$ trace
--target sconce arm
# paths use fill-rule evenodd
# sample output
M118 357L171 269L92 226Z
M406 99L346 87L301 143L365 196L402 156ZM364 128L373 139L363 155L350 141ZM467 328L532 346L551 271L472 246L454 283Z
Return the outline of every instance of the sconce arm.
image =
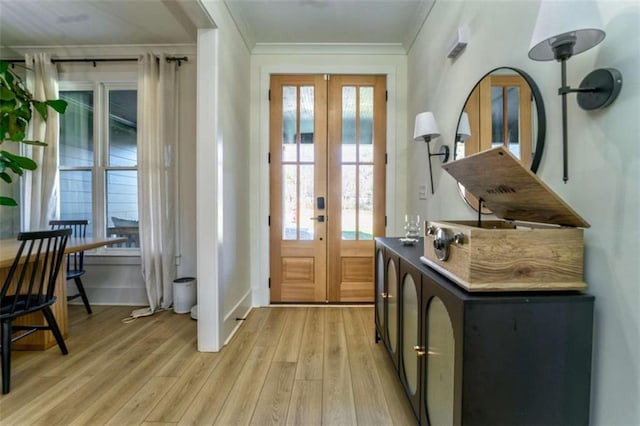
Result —
M431 153L430 149L430 145L428 141L427 142L428 157L429 171L431 188L431 192L432 194L436 193L434 191L433 181L432 168L431 157L433 156Z
M440 160L442 163L446 163L448 161L450 153L450 149L447 145L443 145L442 147L441 145L439 152L437 153L430 153L430 149L429 151L429 155L430 157L437 156L441 157Z
M559 95L564 95L570 93L590 93L597 92L602 89L595 87L573 88L566 86L565 87L561 87L557 90Z
M568 88L566 80L566 58L560 59L561 65L561 88L559 89L559 93L562 97L562 141L563 163L563 182L566 184L568 180L568 146L567 142L568 138L567 123L567 101L566 96L567 92L560 93L564 88Z
M431 153L430 149L430 145L427 141L428 161L429 165L429 169L431 188L431 193L434 194L433 177L432 172L432 168L431 157L437 156L440 157L441 162L444 163L448 161L450 153L450 148L446 145L441 146L439 153Z

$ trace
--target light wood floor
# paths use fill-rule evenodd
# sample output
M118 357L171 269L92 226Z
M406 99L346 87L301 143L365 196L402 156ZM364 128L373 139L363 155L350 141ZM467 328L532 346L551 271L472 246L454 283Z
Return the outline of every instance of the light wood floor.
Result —
M124 324L119 321L130 314L132 307L94 307L94 314L88 317L81 306L70 306L69 355L62 356L57 346L43 352L12 352L12 392L0 398L0 424L93 425L155 424L348 425L412 425L415 421L382 344L374 344L373 307L274 307L254 309L229 344L220 353L200 353L196 351L196 323L186 315L177 315L169 311Z

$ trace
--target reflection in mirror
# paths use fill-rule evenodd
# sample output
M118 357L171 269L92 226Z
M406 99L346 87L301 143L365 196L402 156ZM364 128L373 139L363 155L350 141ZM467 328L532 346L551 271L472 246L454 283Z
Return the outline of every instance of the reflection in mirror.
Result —
M544 106L539 89L531 77L522 70L502 66L491 71L481 78L469 95L461 112L457 127L454 154L456 160L475 153L503 145L527 167L536 172L540 162L544 146L546 127ZM477 211L479 208L477 199L459 184L460 192L467 203ZM481 213L492 213L484 207Z

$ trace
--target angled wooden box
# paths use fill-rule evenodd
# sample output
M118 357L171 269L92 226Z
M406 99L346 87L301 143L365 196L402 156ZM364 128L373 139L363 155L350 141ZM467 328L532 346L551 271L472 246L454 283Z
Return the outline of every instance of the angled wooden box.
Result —
M425 228L424 253L422 261L451 279L469 291L520 291L585 290L586 285L583 279L583 256L584 252L583 229L590 225L574 211L534 174L522 166L518 160L503 147L497 147L442 166L498 217L504 220L474 221L427 221Z

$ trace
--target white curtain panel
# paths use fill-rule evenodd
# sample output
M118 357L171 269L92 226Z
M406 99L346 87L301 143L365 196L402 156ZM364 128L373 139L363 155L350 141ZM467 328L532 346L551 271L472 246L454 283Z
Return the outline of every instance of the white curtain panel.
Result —
M41 141L46 143L47 147L25 146L23 153L32 158L38 165L37 169L24 174L23 179L21 204L22 208L22 228L26 231L32 230L47 229L49 220L57 217L58 199L58 161L59 139L59 114L50 107L48 107L48 120L44 121L34 109L27 139ZM49 55L44 53L24 55L27 68L27 87L32 94L35 100L44 101L58 98L58 78L56 66L52 63Z
M138 192L142 272L146 287L151 313L160 308L169 308L173 302L172 284L176 276L175 220L177 199L175 194L178 128L177 106L178 86L176 67L174 62L167 63L165 55L144 54L139 61L138 96L138 165L139 175Z

